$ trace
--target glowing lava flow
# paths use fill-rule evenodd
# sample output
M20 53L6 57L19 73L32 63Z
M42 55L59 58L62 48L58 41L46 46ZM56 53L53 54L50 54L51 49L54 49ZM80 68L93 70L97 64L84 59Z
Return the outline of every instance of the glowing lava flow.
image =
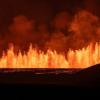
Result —
M92 65L94 65L100 63L100 45L97 43L93 49L93 47L91 43L87 48L84 48L80 50L72 51L74 50L69 50L67 54L65 56L61 54L57 54L57 53L55 50L54 52L50 50L49 50L45 53L41 51L35 50L37 49L32 48L32 45L30 45L30 47L27 53L22 55L22 53L20 52L17 54L14 53L14 48L13 46L8 49L7 53L2 55L2 57L0 59L0 68L86 68Z

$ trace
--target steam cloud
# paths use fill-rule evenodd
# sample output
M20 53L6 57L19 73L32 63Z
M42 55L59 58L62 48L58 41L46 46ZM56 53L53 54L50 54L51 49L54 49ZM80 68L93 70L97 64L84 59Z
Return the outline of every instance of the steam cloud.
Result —
M39 23L37 24L36 20L34 19L29 19L25 16L21 15L15 17L12 22L8 28L7 34L4 36L2 37L1 35L1 40L0 45L1 47L11 42L15 44L17 50L18 49L24 49L28 48L29 44L32 43L34 47L35 46L40 49L45 50L49 48L53 50L57 50L59 52L63 52L69 49L70 48L75 49L79 49L86 46L90 43L94 43L100 40L100 21L99 17L96 16L88 11L84 10L80 10L73 16L71 16L67 13L69 12L62 12L58 13L55 17L51 22L52 22L51 26L48 26L45 22ZM49 31L49 28L53 29L52 30L52 32Z

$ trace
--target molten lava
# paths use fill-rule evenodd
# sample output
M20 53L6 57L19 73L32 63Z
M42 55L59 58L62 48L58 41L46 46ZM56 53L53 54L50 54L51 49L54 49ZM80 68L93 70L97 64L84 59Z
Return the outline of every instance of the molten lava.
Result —
M2 57L0 59L0 68L86 68L92 65L99 64L100 62L100 47L99 43L95 43L97 44L94 46L91 44L87 47L80 50L74 50L76 51L70 50L69 50L66 55L60 54L59 54L55 51L49 50L45 53L41 51L39 51L36 49L32 48L32 45L30 45L30 47L27 53L23 54L19 51L17 55L14 51L14 46L10 47L7 52L8 53L3 53Z

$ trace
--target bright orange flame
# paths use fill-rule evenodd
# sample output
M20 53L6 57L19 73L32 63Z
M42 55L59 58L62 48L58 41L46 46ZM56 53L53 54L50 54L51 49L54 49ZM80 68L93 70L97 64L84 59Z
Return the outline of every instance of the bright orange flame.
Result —
M13 46L11 47L10 48L7 52L7 54L3 53L3 55L0 59L0 68L86 68L92 65L99 64L100 62L100 47L99 43L96 43L95 47L93 49L93 45L91 44L87 47L80 50L72 51L74 50L69 50L67 54L64 56L65 55L59 54L55 51L54 52L50 50L49 50L45 53L41 51L39 53L37 49L32 48L32 45L30 45L30 47L27 53L23 55L22 54L19 50L19 53L17 54L14 53L14 48ZM66 56L68 57L66 58L65 56Z

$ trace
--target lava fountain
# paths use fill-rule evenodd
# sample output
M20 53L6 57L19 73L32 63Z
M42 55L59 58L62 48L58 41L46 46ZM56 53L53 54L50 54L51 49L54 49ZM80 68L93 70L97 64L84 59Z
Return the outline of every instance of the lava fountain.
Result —
M20 51L20 49L18 53L15 53L14 50L14 46L12 46L8 49L6 53L4 51L1 58L0 59L0 68L86 68L93 65L98 64L100 63L100 44L98 43L96 43L94 47L92 43L85 48L78 50L72 51L74 50L69 50L65 55L61 54L59 54L55 51L51 51L53 50L48 49L46 53L42 52L44 51L39 51L36 49L32 47L32 45L29 46L29 50L25 53L23 55Z

